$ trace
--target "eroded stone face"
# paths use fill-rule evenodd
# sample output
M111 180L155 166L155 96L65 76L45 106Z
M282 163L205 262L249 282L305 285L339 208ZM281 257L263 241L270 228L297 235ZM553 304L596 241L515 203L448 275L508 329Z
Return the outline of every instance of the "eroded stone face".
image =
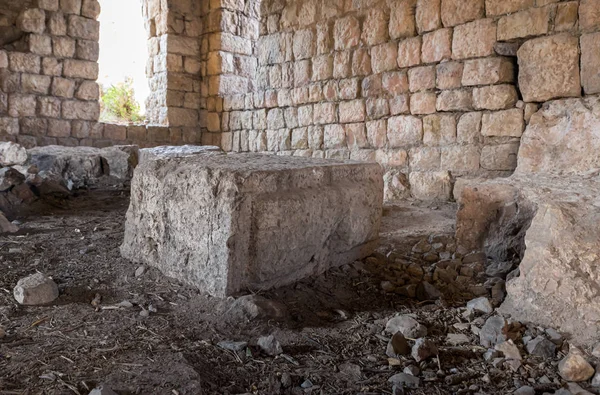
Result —
M264 289L287 284L370 254L377 240L383 196L383 174L379 165L248 154L230 154L153 160L144 162L136 171L132 185L132 200L127 216L125 240L120 250L125 258L157 267L165 273L197 287L204 292L217 296L231 295L250 289Z

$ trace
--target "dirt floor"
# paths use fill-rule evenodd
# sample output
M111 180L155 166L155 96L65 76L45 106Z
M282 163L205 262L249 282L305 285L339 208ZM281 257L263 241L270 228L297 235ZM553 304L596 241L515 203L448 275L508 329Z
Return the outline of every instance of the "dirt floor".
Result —
M402 259L411 264L432 265L411 257L411 247L424 237L434 234L452 234L455 208L452 204L436 207L414 204L386 207L382 234L382 246L376 256L281 289L272 290L261 295L274 303L277 314L255 317L244 315L233 298L220 300L205 296L150 268L143 269L121 258L119 253L128 201L127 191L117 187L84 192L40 214L21 217L23 229L18 235L0 236L0 324L8 334L0 340L0 394L86 394L99 383L105 383L119 394L391 394L393 390L389 378L414 362L408 358L390 359L386 354L388 336L383 330L388 319L399 313L411 313L430 330L428 336L438 344L439 356L420 364L422 383L419 389L405 390L410 394L505 394L538 375L539 367L512 372L495 368L481 357L485 349L478 345L477 337L463 324L464 332L474 341L462 346L447 346L445 339L453 324L466 322L461 316L466 296L456 292L437 301L421 301L383 290L381 283L403 275L392 263ZM15 302L11 292L18 279L37 271L49 274L58 284L62 295L53 305L41 307L23 307ZM274 357L264 355L256 345L257 337L272 334L282 343L284 354ZM248 342L249 346L240 352L223 349L216 344L224 340ZM549 389L559 387L554 366L549 362L543 373L550 379ZM97 294L102 299L95 308L91 303Z

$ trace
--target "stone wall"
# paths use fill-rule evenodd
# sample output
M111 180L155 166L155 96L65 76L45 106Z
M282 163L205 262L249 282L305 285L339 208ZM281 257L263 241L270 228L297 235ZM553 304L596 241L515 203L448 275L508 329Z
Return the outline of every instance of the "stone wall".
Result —
M212 113L209 128L223 130L222 146L226 150L267 152L289 155L376 160L386 167L386 198L391 199L409 196L424 199L450 199L456 178L507 176L514 170L521 136L531 116L543 102L557 98L582 96L582 84L586 94L598 93L600 35L591 33L597 29L600 20L598 0L567 1L535 0L358 0L324 2L313 0L263 0L260 9L260 37L250 41L257 63L256 74L248 83L224 96L222 114ZM226 8L244 1L223 1L222 6ZM581 78L579 68L580 50L582 63Z
M386 198L451 199L455 181L461 178L490 178L510 175L516 166L520 138L534 111L551 99L600 94L600 0L333 0L143 0L142 10L147 22L149 56L147 70L152 93L148 101L150 126L120 126L97 124L97 25L98 2L94 0L31 0L33 7L13 18L13 27L24 34L19 43L0 50L0 135L27 144L104 145L127 142L145 145L197 143L222 145L224 150L377 161L385 167Z

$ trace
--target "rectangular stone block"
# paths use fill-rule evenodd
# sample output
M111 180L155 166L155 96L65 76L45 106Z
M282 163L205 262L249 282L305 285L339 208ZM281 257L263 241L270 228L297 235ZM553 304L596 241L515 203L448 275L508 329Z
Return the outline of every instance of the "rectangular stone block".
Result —
M442 0L441 5L441 16L444 27L452 27L458 25L484 17L484 0Z
M545 35L549 30L549 25L551 9L548 5L547 7L535 8L530 9L502 17L498 22L497 37L498 41L506 41L514 39L534 36Z
M496 42L497 29L496 24L493 19L481 19L458 26L454 30L452 47L453 59L462 59L476 57L491 56L494 52L494 45Z
M600 28L600 0L581 0L579 8L579 20L580 28L585 31L589 31L596 30Z
M398 67L403 68L418 65L421 63L421 37L419 36L417 37L410 38L399 42L398 55Z
M452 29L447 28L445 29L440 29L423 35L422 42L422 54L421 58L423 63L430 63L439 62L446 59L450 59L452 55L451 47L452 45Z
M581 80L585 94L591 94L600 93L600 33L583 34L580 39L581 53Z
M125 258L159 268L164 274L176 278L205 292L218 297L286 285L371 254L376 246L381 218L383 195L383 174L380 165L353 162L253 154L231 154L227 155L200 155L183 158L144 162L136 170L132 184L131 204L127 214L124 242L120 251Z
M520 109L511 109L509 110L487 113L483 114L481 132L483 136L517 137L521 137L525 126L524 124L523 111Z
M514 82L514 66L512 61L504 57L495 57L491 58L488 58L469 60L465 62L462 80L462 84L465 86L486 85Z
M515 12L521 10L529 8L534 6L536 0L486 0L486 10L487 16L496 16Z
M473 105L475 109L496 110L508 109L509 108L514 107L518 100L518 95L516 89L513 85L493 85L491 86L485 86L473 89Z

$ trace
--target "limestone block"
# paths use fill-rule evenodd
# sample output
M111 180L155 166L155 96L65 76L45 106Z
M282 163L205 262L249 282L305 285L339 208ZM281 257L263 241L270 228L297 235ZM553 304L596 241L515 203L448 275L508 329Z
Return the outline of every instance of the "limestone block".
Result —
M57 11L59 8L59 0L38 0L37 4L38 8L42 9L46 11Z
M104 138L111 140L125 140L127 132L127 128L125 125L113 124L106 124L104 128ZM150 133L147 134L150 136Z
M600 117L598 112L600 108L600 101L598 97L590 97L583 99L569 99L553 101L549 103L532 116L526 133L523 135L518 172L529 173L574 174L581 174L591 169L600 168L600 160L594 153L599 149Z
M11 142L0 142L0 165L4 166L24 165L27 160L27 152L25 148L18 144Z
M499 110L507 109L515 106L518 100L518 95L514 85L494 85L490 86L486 86L473 89L473 103L474 109Z
M456 119L454 115L450 114L432 114L423 118L423 128L424 132L423 139L423 143L428 146L442 146L451 144L456 141Z
M51 303L58 298L59 292L57 284L50 278L43 274L38 272L30 276L20 279L13 291L14 298L19 304L26 305L43 305Z
M74 57L75 51L76 40L72 38L68 37L53 37L51 48L53 48L53 52L55 57L60 58L70 58Z
M365 120L365 104L363 100L352 100L354 101L339 102L339 120L341 123L356 122L361 122Z
M395 96L409 91L409 86L408 77L406 72L389 72L382 75L382 87L384 91L392 96Z
M367 114L368 118L373 119L378 119L389 115L390 113L389 107L389 103L387 99L379 97L374 98L368 98L366 101L366 106Z
M487 16L495 16L512 13L521 10L533 7L536 0L486 0L486 10Z
M435 66L423 66L409 69L408 73L409 87L411 92L415 92L427 90L431 89L435 89L436 85L436 70Z
M100 113L100 107L98 102L90 101L83 101L67 100L62 103L62 117L66 119L75 119L93 121L97 121L99 117Z
M313 122L316 124L325 124L334 123L336 119L336 107L335 103L326 102L324 103L314 104L313 117Z
M523 100L527 102L542 102L561 97L576 97L581 95L581 87L579 69L579 50L577 38L568 34L560 34L551 36L537 38L525 42L518 51L519 73L519 86L523 96Z
M120 180L131 180L135 168L138 164L140 155L138 146L134 145L114 145L116 146L107 147L100 149L100 155L105 159L108 166L108 174L112 177L114 177Z
M510 59L503 57L493 57L487 58L469 60L465 62L462 80L463 86L486 85L514 82L515 78L514 65Z
M250 290L265 289L289 284L304 278L369 255L377 242L383 199L383 174L379 165L350 162L333 162L318 159L249 154L202 156L147 162L137 168L132 184L132 198L126 221L125 239L121 249L123 256L134 261L157 267L166 274L197 287L204 292L220 297ZM297 215L289 216L290 209Z
M441 0L441 16L444 27L451 27L475 20L480 19L484 17L484 0Z
M360 22L353 16L350 16L336 20L334 26L334 41L336 50L341 50L351 48L356 46L359 44L361 35Z
M9 115L13 117L34 116L36 115L36 97L32 95L14 94L10 94L8 102L9 111Z
M26 10L21 13L17 19L17 24L18 28L24 32L42 34L45 30L45 14L44 10L37 8L32 8Z
M478 147L471 145L460 145L458 146L452 146L442 147L441 152L441 168L450 171L454 175L479 171L480 161L480 151Z
M364 123L355 123L351 124L345 124L344 128L346 136L346 141L349 149L354 150L362 148L366 148L369 146L368 142Z
M81 100L99 100L99 87L96 82L88 81L83 81L78 88L75 94L75 97Z
M62 78L54 78L52 82L51 91L52 95L55 96L65 98L72 98L74 94L75 90L75 83L73 80Z
M461 82L463 75L464 66L463 63L457 62L445 62L436 66L436 87L441 90L452 89L461 87Z
M32 53L40 55L48 55L52 54L52 41L49 36L36 34L30 34L29 37L29 48Z
M68 78L81 78L95 81L98 77L98 63L80 60L67 59L64 61L63 72L64 76Z
M21 79L22 93L35 93L45 95L47 95L50 87L51 81L51 77L47 76L40 75L34 74L22 74Z
M58 77L62 75L63 64L56 59L49 57L45 57L42 61L42 74L52 76L56 76Z
M383 43L388 40L388 17L383 9L373 8L368 12L363 26L362 39L367 45L371 46Z
M470 90L445 90L438 93L436 105L437 111L468 111L472 109L473 105L472 100L473 102L472 93Z
M48 22L48 28L51 35L58 36L63 36L67 34L67 25L66 20L64 14L59 12L55 12L50 14Z
M367 138L370 146L376 148L384 148L387 144L387 120L377 120L375 121L370 121L366 123Z
M76 15L69 15L67 18L67 29L68 35L72 37L81 39L99 41L99 22L95 20L90 19Z
M558 4L554 24L554 30L557 32L570 30L577 26L578 18L578 14L579 4L575 1L570 1L572 2L560 3Z
M323 142L324 148L331 149L335 149L344 148L347 146L346 141L345 131L342 125L336 124L328 125L324 126Z
M7 51L0 51L0 68L8 68L9 63L8 62L8 56L6 52Z
M510 143L495 145L487 145L482 148L481 158L480 163L482 168L488 170L513 171L517 166L517 156L519 149L519 142L512 142Z
M293 41L293 51L295 59L298 60L307 59L313 57L315 53L316 46L314 34L312 29L304 29L304 30L295 31Z
M5 135L11 136L15 136L19 134L19 122L18 118L8 117L0 117L0 134Z
M416 115L420 115L431 114L436 112L436 94L433 92L418 92L410 95L410 110L411 114Z
M494 54L494 45L496 41L496 24L493 20L489 19L482 19L471 22L455 27L453 35L452 52L454 59L460 59L489 56Z
M446 171L441 171L439 172L411 172L409 176L411 194L415 198L420 200L439 201L446 201L450 199L452 195L452 186L450 174Z
M497 39L500 41L507 41L512 39L543 35L547 34L549 30L549 25L551 14L551 7L547 6L548 7L533 8L502 17L498 22Z
M74 14L79 15L81 12L82 0L60 0L60 10L65 13L68 14Z
M581 79L584 91L586 95L600 93L600 33L583 34L580 39L581 53Z
M515 108L513 109L483 114L481 132L483 136L521 137L524 130L523 110Z
M579 8L579 24L581 29L585 31L589 31L596 30L600 28L600 0L581 0Z
M389 99L389 104L390 114L392 115L409 114L410 112L409 106L410 98L408 94L403 94L401 95L397 95Z
M395 43L392 42L383 44L371 48L371 64L373 73L380 73L385 71L389 71L393 70L397 68L398 47Z
M423 124L421 119L413 116L396 116L388 119L387 134L388 141L391 148L395 148L413 145L414 144L418 144L422 141L423 135Z
M30 73L35 74L39 74L41 67L41 62L40 57L34 54L30 54L18 52L9 52L8 56L9 58L9 66L12 71Z
M101 10L100 3L96 0L83 0L82 5L81 11L81 15L87 18L96 20L100 14Z
M78 39L76 45L76 58L83 60L87 60L97 62L99 58L99 43L95 41L85 40Z
M71 122L67 120L54 119L50 119L48 122L48 130L47 134L51 137L70 137L71 133Z
M440 169L441 159L441 151L439 147L415 147L410 150L409 154L410 160L410 167L412 171L437 171Z
M423 35L422 38L422 54L421 58L423 63L430 63L439 62L446 59L450 59L452 56L452 52L451 48L452 44L452 29L447 28L445 29L439 29Z
M416 30L415 11L417 0L403 0L401 1L395 1L390 4L389 36L393 39L397 39L415 36L416 34Z
M401 68L409 67L421 64L421 48L422 44L421 37L417 35L417 37L410 38L403 40L399 42L398 55L398 66Z
M441 9L440 0L417 0L416 11L416 23L419 34L441 28L441 18L440 13Z

